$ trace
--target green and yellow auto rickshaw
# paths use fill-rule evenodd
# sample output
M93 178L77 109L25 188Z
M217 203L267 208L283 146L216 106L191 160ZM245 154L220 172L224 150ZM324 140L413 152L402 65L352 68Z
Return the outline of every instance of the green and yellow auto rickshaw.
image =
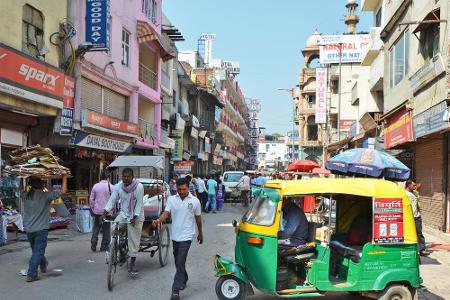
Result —
M269 181L264 188L254 191L255 201L239 223L234 220L236 234L235 263L218 255L214 258L215 272L217 277L216 292L219 299L244 299L253 293L253 287L263 292L283 297L320 296L329 291L355 293L383 300L417 299L417 290L421 283L416 231L410 202L405 191L395 183L379 179L347 178L343 179L318 178L314 179L284 181L280 180ZM308 223L310 235L308 244L280 251L278 236L282 219L282 203L287 198L293 201L301 201L303 196L311 196L328 204L328 208L323 209L322 217Z

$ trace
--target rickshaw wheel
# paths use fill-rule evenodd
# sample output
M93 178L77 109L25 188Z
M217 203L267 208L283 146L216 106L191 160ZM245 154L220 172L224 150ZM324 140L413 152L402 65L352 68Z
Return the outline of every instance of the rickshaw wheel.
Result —
M397 284L391 284L393 285L388 285L378 296L377 300L413 300L413 298L411 292L408 287L403 285Z
M167 225L163 225L160 230L159 232L158 239L159 249L158 254L159 258L160 266L163 267L167 264L167 260L170 243L170 236L169 231Z
M216 294L220 300L245 300L247 293L247 288L246 284L235 276L231 275L225 275L227 276L222 276L217 280L215 290L216 290Z

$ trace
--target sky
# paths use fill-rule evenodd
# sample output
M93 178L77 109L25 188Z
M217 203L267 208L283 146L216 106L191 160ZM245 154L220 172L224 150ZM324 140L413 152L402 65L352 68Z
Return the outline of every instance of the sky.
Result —
M180 31L187 40L177 43L178 50L196 50L198 39L203 31L216 33L212 51L212 58L240 61L241 74L236 77L246 97L260 99L261 107L259 126L266 128L266 133L280 133L284 134L292 128L292 99L288 91L279 91L278 88L291 88L297 86L300 69L305 65L301 50L305 45L307 38L316 30L323 34L339 34L347 31L343 19L347 12L345 6L346 0L219 0L163 0L163 12ZM361 20L357 27L358 31L369 31L372 21L372 14L362 12L357 7Z

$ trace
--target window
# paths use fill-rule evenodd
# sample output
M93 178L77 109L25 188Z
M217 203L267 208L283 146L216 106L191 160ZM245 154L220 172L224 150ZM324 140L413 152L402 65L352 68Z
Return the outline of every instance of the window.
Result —
M142 0L142 12L155 24L157 24L157 8L158 10L157 1L155 0Z
M420 37L421 47L421 53L424 59L427 61L431 59L440 52L439 47L440 32L440 28L439 24L431 24L421 31Z
M42 13L38 10L27 4L23 6L22 34L22 51L32 56L37 58L44 59L46 54L48 50L44 42L44 19Z
M308 141L317 141L318 137L318 126L315 122L315 116L309 116L307 120L307 125Z
M380 7L375 16L375 27L381 27L382 15L382 7Z
M130 50L130 34L127 30L123 28L122 31L122 65L129 66Z
M406 76L408 72L409 58L408 59L409 53L409 30L407 29L401 34L400 38L396 41L394 45L391 49L389 54L390 62L390 85L391 87L395 86L402 81L405 76Z
M272 201L267 197L263 195L258 197L255 201L253 205L243 217L243 221L252 224L264 226L271 226L274 222L276 212L278 203L276 201Z

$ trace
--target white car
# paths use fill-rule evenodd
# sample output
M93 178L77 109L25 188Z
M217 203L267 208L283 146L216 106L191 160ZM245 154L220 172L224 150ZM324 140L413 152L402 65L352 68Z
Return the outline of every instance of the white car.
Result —
M235 187L238 183L240 179L244 176L244 172L242 171L228 171L223 173L223 183L225 187L225 196L226 198L229 197L232 191L230 187Z
M161 180L144 178L137 179L143 184L144 188L144 196L143 200L144 208L144 212L146 219L148 218L152 219L159 216L163 208L163 202L165 204L169 195L169 185Z

